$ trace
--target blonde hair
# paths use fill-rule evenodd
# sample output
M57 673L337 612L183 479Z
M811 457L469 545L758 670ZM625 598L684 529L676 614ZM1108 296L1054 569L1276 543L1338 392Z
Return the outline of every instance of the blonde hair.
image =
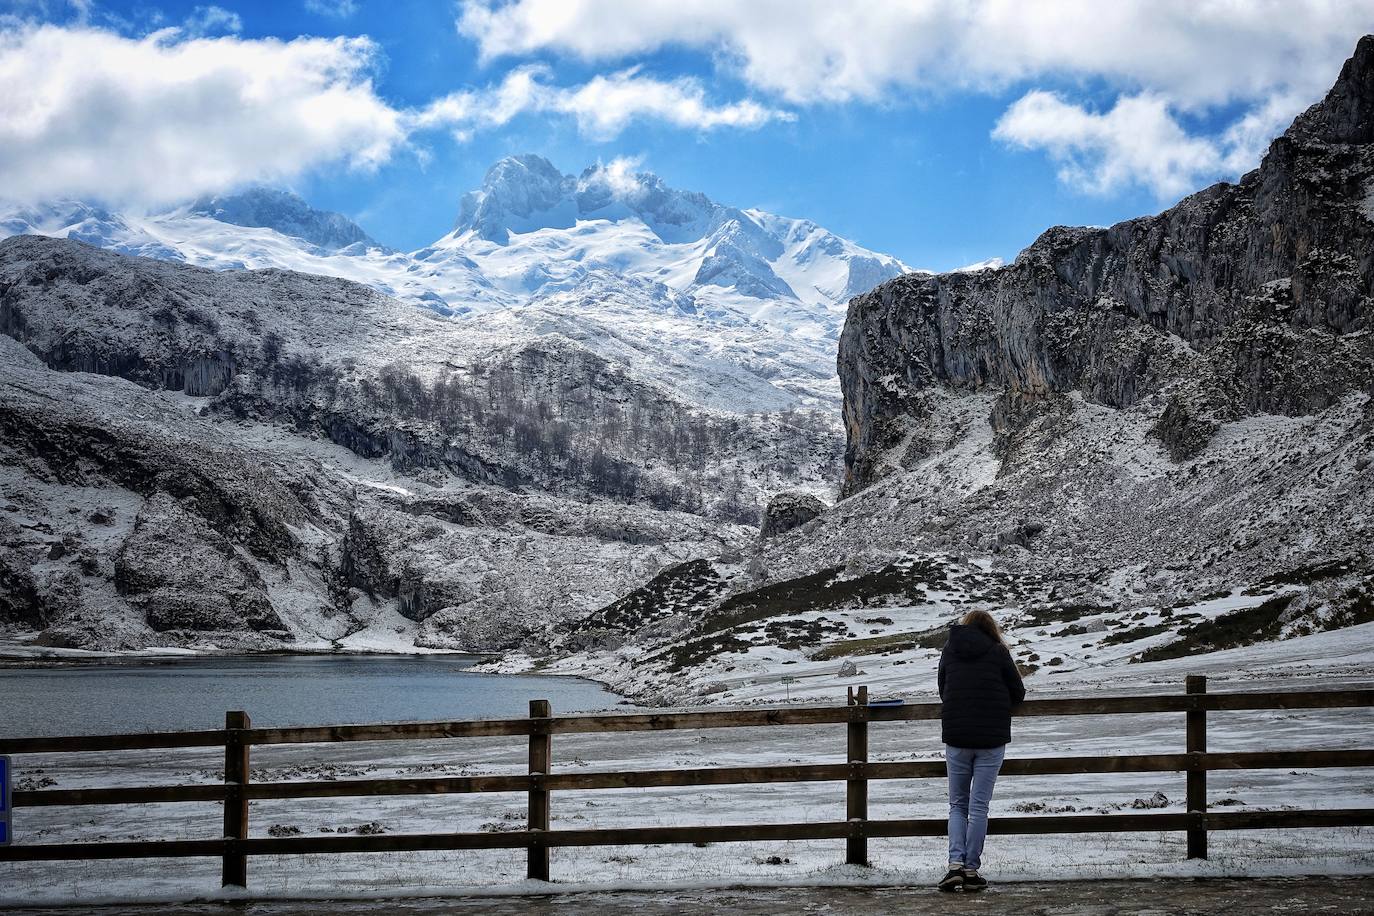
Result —
M998 643L1005 644L1005 640L998 624L993 616L987 611L979 609L970 611L961 618L960 624L977 627Z

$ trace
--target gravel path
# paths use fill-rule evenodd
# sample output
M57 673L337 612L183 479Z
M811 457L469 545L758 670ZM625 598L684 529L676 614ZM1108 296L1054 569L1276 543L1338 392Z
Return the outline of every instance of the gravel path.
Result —
M72 916L77 912L103 916L302 916L318 914L402 914L406 916L482 914L486 916L652 916L656 914L713 914L723 912L745 916L775 916L780 913L809 914L991 914L1014 913L1036 916L1114 916L1118 914L1226 914L1230 916L1282 913L1374 914L1374 876L1341 878L1255 879L1183 879L1176 881L1121 881L1035 882L998 884L979 894L940 894L932 889L903 887L879 888L762 888L568 893L538 896L391 899L348 902L312 901L208 902L174 905L42 908L11 910L12 916Z

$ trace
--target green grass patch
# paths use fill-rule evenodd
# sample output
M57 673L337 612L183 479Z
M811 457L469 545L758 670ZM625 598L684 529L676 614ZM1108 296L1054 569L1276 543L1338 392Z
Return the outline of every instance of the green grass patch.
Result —
M1113 632L1101 640L1102 646L1122 645L1164 633L1174 628L1175 623L1167 620L1156 624L1139 626Z
M1111 606L1101 606L1088 603L1071 603L1032 608L1024 611L1021 626L1044 626L1056 623L1069 623L1090 616L1115 613L1116 608Z
M1323 563L1301 566L1271 575L1257 583L1252 589L1248 589L1245 593L1270 591L1278 587L1289 585L1307 586L1317 582L1341 576L1350 572L1351 566L1349 562L1336 560Z
M810 575L771 584L732 596L704 616L694 630L703 633L729 629L766 619L851 606L879 608L896 603L913 603L925 600L925 587L945 584L947 576L945 567L937 561L924 559L898 561L874 572L850 578L840 578L844 567L831 567Z
M681 611L708 607L724 589L724 584L708 560L698 559L673 566L611 604L575 621L570 621L563 626L571 630L595 627L622 633L630 633L647 624Z

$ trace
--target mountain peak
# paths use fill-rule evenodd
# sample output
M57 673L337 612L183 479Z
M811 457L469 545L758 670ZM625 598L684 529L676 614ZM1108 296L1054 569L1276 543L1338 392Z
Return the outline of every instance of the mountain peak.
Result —
M1359 40L1353 54L1345 63L1335 83L1324 98L1298 117L1284 136L1335 143L1368 143L1374 140L1374 35L1366 35Z
M188 210L190 214L210 217L218 221L246 227L268 228L289 236L299 238L326 249L342 249L360 243L364 248L382 247L354 222L339 213L315 209L299 196L289 191L262 186L253 186L237 193L204 197L193 203Z
M719 206L704 194L673 189L652 172L634 171L631 162L621 159L589 166L577 176L561 173L550 161L536 154L523 154L502 159L488 169L481 187L464 195L454 232L473 232L479 237L503 246L509 242L511 233L521 234L541 229L569 229L580 219L639 219L666 242L702 238L720 224L722 214L735 212Z
M503 245L508 241L510 232L521 232L550 226L565 228L574 224L568 218L567 208L560 206L572 191L573 180L559 171L549 160L536 154L529 153L502 158L487 170L480 188L469 192L462 197L459 216L455 226L455 232L475 231L480 238Z

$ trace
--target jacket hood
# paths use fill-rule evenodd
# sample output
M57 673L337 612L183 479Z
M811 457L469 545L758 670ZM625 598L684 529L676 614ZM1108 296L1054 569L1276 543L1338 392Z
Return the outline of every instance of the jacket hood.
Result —
M998 643L980 628L970 625L956 624L951 627L948 648L958 657L971 660L981 657L994 647Z

